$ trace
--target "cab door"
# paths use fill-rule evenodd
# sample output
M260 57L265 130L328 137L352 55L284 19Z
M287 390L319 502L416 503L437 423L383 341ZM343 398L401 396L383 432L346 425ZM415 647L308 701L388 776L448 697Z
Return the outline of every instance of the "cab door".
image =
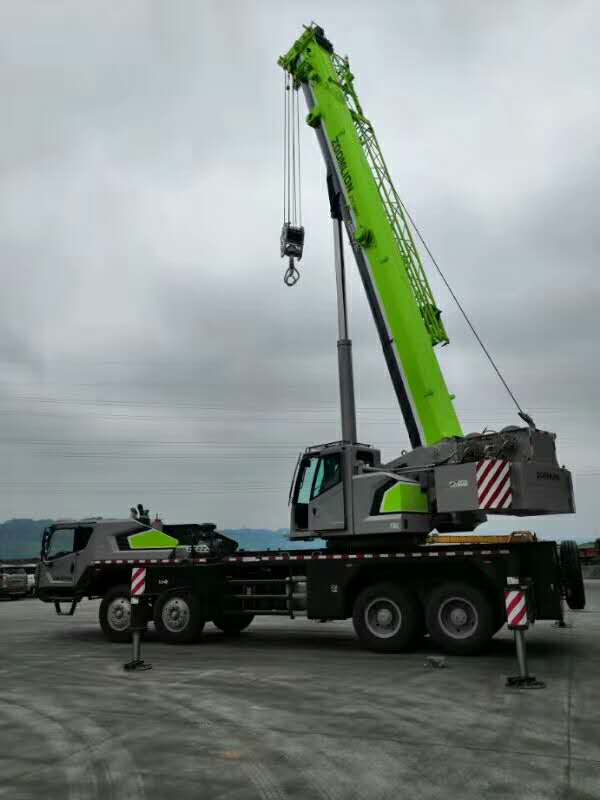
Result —
M45 583L64 590L68 594L76 585L85 565L80 562L80 554L87 544L93 528L78 527L61 527L50 531L48 536L45 540L41 568L45 573Z
M305 457L300 461L292 494L292 509L291 530L292 534L297 531L302 532L309 530L309 506L312 488L318 463L318 456Z
M308 524L309 530L316 533L320 531L341 530L346 527L346 522L343 474L343 454L339 452L322 454L317 462L308 508Z

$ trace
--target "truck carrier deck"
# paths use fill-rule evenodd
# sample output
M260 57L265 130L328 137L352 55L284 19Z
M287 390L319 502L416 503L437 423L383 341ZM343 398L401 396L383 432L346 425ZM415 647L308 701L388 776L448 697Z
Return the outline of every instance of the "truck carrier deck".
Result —
M142 568L144 583L143 601L147 622L153 621L159 637L165 642L189 642L199 637L206 622L211 621L228 634L239 634L257 615L281 615L322 620L353 619L355 630L363 645L373 650L391 652L406 650L427 634L446 652L469 654L480 651L506 622L503 591L510 577L530 586L530 610L537 620L562 620L564 598L571 608L584 608L585 597L576 545L572 542L537 541L534 537L441 537L421 546L337 552L333 550L237 551L237 544L209 526L179 526L192 533L193 544L182 545L171 535L178 526L165 526L158 532L131 520L84 520L58 523L46 531L37 582L39 597L63 612L63 603L70 603L70 614L83 598L101 598L100 623L109 640L124 641L129 638L131 570ZM65 542L72 542L72 551L64 552Z

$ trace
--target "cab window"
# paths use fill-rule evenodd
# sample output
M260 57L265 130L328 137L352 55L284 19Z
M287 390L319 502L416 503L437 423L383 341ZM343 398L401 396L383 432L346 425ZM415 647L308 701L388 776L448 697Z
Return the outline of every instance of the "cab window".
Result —
M342 481L341 466L341 453L326 455L320 459L318 465L311 495L312 500L324 492L332 488Z
M297 498L297 503L304 504L308 504L311 497L311 490L318 462L318 457L313 457L302 462L301 469L298 481Z
M356 455L356 460L361 461L365 464L369 466L374 466L374 453L371 451L358 451Z
M59 529L54 531L51 536L48 545L47 554L47 559L50 560L70 554L74 551L74 545L75 531L71 527L70 529Z
M85 549L92 532L92 528L80 527L75 528L64 528L56 529L43 536L46 540L45 545L45 559L50 560L55 559Z

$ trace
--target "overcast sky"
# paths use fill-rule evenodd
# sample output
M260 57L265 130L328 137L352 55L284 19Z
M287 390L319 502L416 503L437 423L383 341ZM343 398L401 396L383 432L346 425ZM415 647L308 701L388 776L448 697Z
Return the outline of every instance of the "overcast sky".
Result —
M287 490L299 448L338 437L335 290L329 213L321 157L312 129L302 130L303 197L306 243L300 284L284 288L278 240L282 213L282 74L275 62L313 18L323 26L340 54L349 54L362 104L375 127L397 187L520 400L540 426L558 433L559 457L574 470L578 515L545 520L499 519L489 530L531 527L546 535L600 537L596 487L600 478L599 367L600 137L600 5L596 2L326 2L120 2L22 0L0 4L0 69L2 112L0 139L0 447L0 518L122 514L140 499L170 522L214 520L221 526L283 527L288 525ZM515 424L515 414L443 287L431 278L452 342L439 355L466 431ZM353 267L351 298L360 439L378 445L390 459L408 443L370 315Z

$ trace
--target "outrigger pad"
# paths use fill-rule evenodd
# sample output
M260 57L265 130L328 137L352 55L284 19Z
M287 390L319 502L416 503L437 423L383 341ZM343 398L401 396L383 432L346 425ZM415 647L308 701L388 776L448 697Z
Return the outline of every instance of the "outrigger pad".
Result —
M507 688L532 689L542 689L546 687L545 683L536 679L536 677L531 675L525 676L510 676L507 678L506 685Z
M141 659L135 659L123 665L124 671L147 670L152 669L152 665L146 663Z

